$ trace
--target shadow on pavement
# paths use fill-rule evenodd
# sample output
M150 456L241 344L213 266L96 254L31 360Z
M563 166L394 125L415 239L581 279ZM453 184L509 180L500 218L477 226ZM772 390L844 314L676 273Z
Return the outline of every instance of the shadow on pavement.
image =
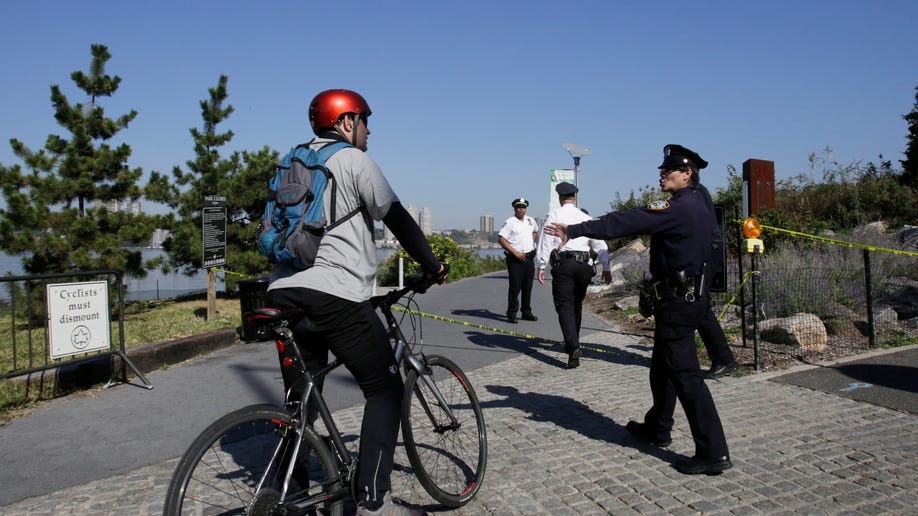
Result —
M643 444L630 436L623 425L617 423L609 417L594 410L583 403L567 397L533 392L522 392L513 386L493 385L485 385L486 390L504 399L482 402L482 408L513 408L528 414L527 420L551 423L593 440L613 443L626 447L635 448L670 464L675 463L681 456L669 450Z
M489 320L497 320L501 321L506 320L506 314L498 314L486 309L471 309L467 310L463 309L458 310L453 310L451 315L479 318Z
M875 385L912 393L918 393L918 369L909 366L882 364L855 363L835 367L839 372L850 378Z

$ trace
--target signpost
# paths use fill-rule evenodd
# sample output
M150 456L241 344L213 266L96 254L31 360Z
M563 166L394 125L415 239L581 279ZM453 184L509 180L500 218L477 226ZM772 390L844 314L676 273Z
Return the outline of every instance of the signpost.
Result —
M207 310L207 320L212 320L216 314L216 281L214 268L226 264L226 196L209 195L204 197L204 206L202 212L203 266L208 269Z
M568 169L551 169L549 172L549 213L554 210L560 207L560 203L558 199L558 194L555 192L555 188L559 183L564 182L573 183L575 176L574 170Z

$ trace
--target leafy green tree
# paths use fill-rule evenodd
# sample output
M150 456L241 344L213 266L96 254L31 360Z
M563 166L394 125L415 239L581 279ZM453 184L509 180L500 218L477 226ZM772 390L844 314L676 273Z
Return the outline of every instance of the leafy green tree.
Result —
M154 218L143 214L109 210L105 205L126 200L137 201L143 193L137 183L143 173L140 168L131 169L127 164L132 149L127 143L112 147L108 142L137 116L134 110L115 119L107 118L100 100L117 92L121 78L105 74L105 64L112 57L106 46L95 44L90 46L92 58L88 75L76 70L70 76L76 86L88 95L88 104L71 104L58 85L50 86L56 122L71 135L50 134L41 150L35 152L17 139L9 140L14 153L32 173L25 173L20 165L0 166L0 182L7 208L0 211L0 249L10 254L22 254L24 271L34 274L111 269L139 277L147 275L140 251L129 246L147 245L155 227Z
M911 187L913 190L918 191L918 88L916 86L915 103L911 112L903 117L908 123L909 131L907 138L908 143L905 153L906 159L901 161L902 169L902 173L900 180L903 185Z
M234 290L237 278L260 274L268 269L267 260L258 253L255 247L257 220L264 208L267 182L273 172L278 160L278 153L266 147L256 153L234 152L227 158L221 158L220 148L233 139L233 131L218 132L218 125L233 113L234 108L226 103L228 77L221 75L216 87L209 88L209 99L200 101L203 124L201 129L191 127L190 131L194 144L195 158L186 162L187 172L178 167L173 168L171 181L164 175L153 173L146 192L148 198L165 204L173 210L164 225L172 234L163 244L168 258L161 265L164 271L175 269L192 276L203 268L202 210L205 195L225 195L228 218L226 238L227 256L226 269L234 273L226 278L227 291Z
M433 252L437 259L451 264L449 279L451 281L481 273L470 251L463 249L452 239L443 235L431 234L427 238ZM378 284L383 285L392 285L398 283L398 261L400 257L404 260L404 275L412 274L421 272L420 265L408 255L402 247L397 252L393 254L379 266L378 275Z

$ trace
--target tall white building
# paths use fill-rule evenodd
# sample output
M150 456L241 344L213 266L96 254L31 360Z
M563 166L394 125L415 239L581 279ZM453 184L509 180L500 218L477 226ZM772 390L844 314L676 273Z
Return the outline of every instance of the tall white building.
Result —
M115 213L119 212L130 213L136 215L143 213L143 205L142 201L133 201L125 199L123 200L116 200L104 201L96 200L92 202L91 207L95 207L104 206L111 212Z
M418 221L418 209L412 205L409 204L406 208L406 209L413 220Z
M430 235L432 231L432 213L431 209L425 207L420 210L418 221L420 227L424 235Z
M482 215L480 218L480 237L485 238L494 231L494 215Z

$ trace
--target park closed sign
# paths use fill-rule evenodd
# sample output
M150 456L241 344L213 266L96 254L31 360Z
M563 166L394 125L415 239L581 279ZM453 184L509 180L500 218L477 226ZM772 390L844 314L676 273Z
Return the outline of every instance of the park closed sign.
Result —
M46 284L46 297L48 320L49 356L53 359L110 348L111 328L109 318L108 282L104 281L54 284Z

